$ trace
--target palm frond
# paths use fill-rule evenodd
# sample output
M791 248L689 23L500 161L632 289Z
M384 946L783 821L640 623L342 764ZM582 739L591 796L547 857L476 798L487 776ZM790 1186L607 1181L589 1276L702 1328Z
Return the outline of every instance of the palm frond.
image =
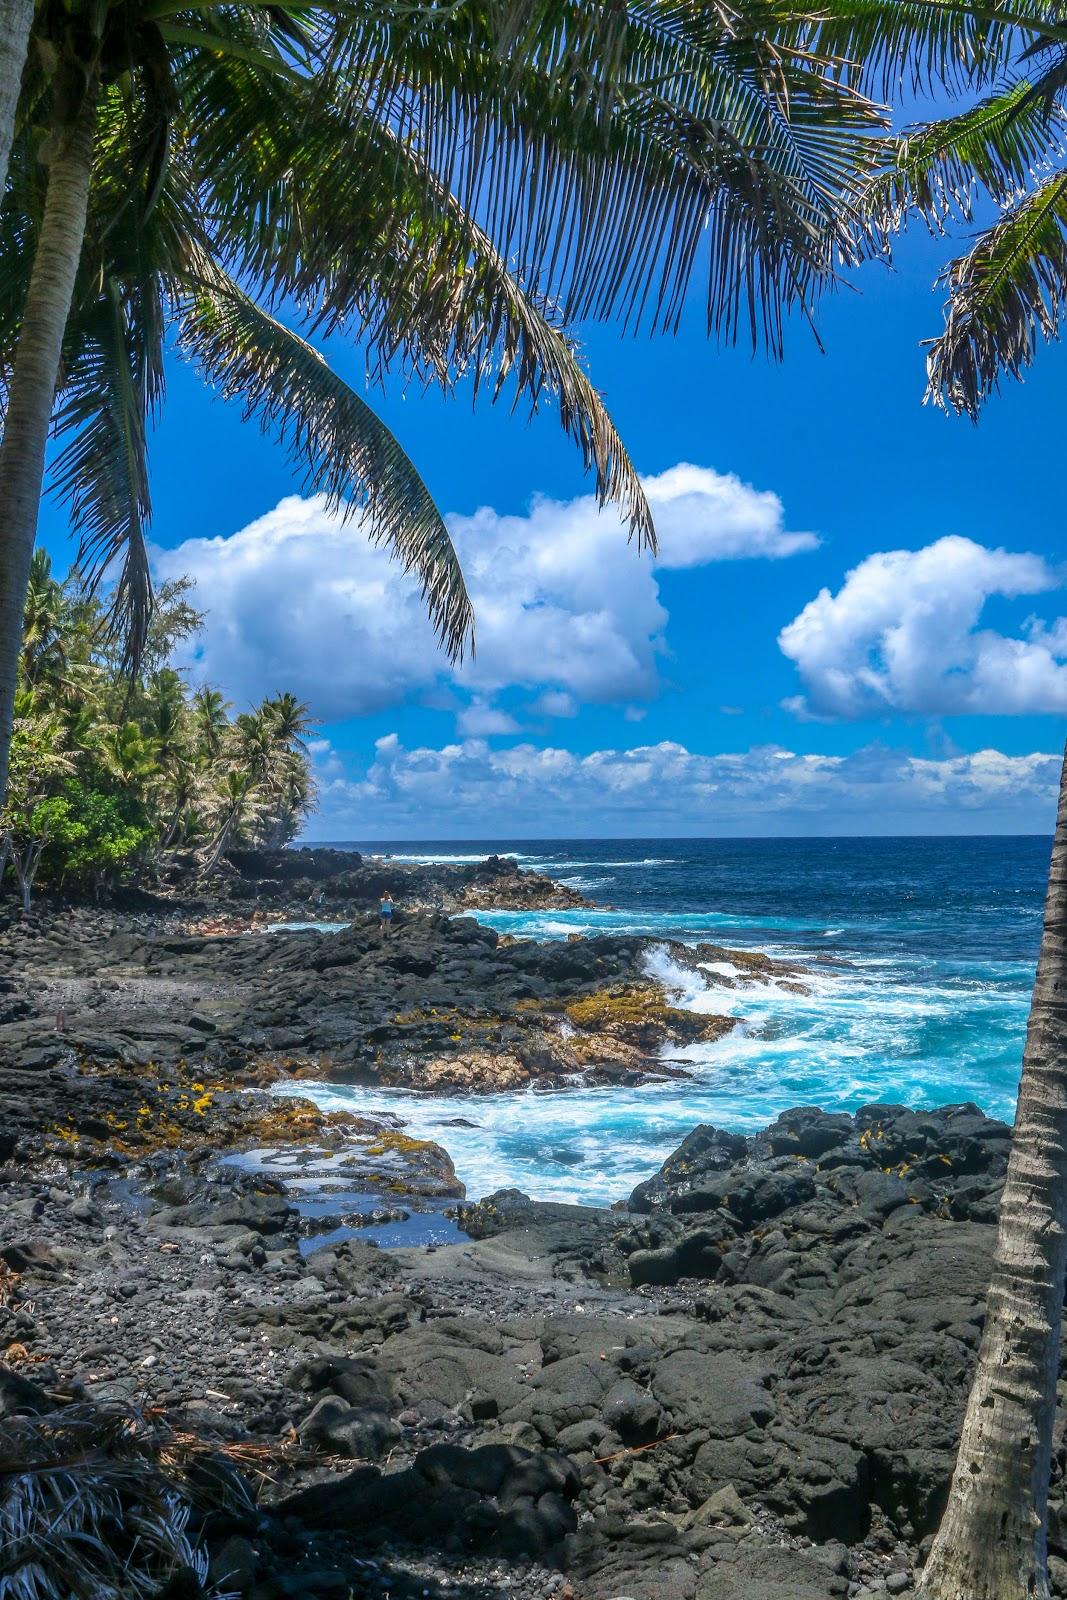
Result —
M511 49L492 3L476 0L447 14L378 6L319 80L313 115L251 144L263 167L236 173L237 192L225 210L255 228L284 211L291 164L311 137L306 164L323 164L316 142L324 132L351 170L388 185L397 149L411 151L488 237L519 278L557 302L564 322L591 316L674 328L698 263L705 263L709 327L730 340L746 325L779 347L781 308L803 300L832 270L835 248L846 243L839 215L865 167L867 137L878 121L873 107L845 85L777 22L774 40L729 6L698 7L680 0L590 6L566 0L531 5L531 16L546 17ZM396 211L365 235L365 252L380 244L385 257L403 213ZM219 140L232 137L235 123L214 118ZM302 227L300 250L315 251L315 234Z
M473 639L473 614L457 555L438 509L405 451L368 405L333 372L319 353L268 313L230 279L203 260L199 277L186 283L181 345L226 398L242 400L246 416L275 431L294 459L305 468L305 484L347 515L358 510L369 537L383 545L419 578L430 617L451 658L459 659Z
M941 276L950 293L944 332L932 345L927 361L928 395L937 405L976 417L983 401L998 387L1002 371L1018 378L1033 359L1038 344L1057 337L1067 298L1067 173L1057 173L1019 202L982 235L968 255L952 262Z
M1050 166L1062 152L1066 123L1057 106L1048 104L1045 91L1022 79L985 98L960 113L908 129L900 139L885 143L886 165L864 192L864 208L878 227L894 229L916 213L937 229L949 221L972 221L975 192L980 188L999 206L1007 205L1026 189L1036 171Z
M821 56L834 56L851 61L855 80L889 101L904 85L919 93L942 87L955 94L994 84L1023 47L1032 42L1067 41L1062 10L1056 0L1020 0L1016 5L983 4L973 0L828 0L814 15L810 39L812 48ZM796 15L797 8L788 0L782 0L785 16Z
M496 401L509 385L516 405L525 398L534 410L546 396L557 408L561 425L579 446L586 470L594 471L599 503L616 502L639 547L656 548L653 521L640 479L603 401L584 370L574 344L544 301L528 294L489 239L414 152L399 148L392 150L393 190L402 186L410 216L419 219L396 239L376 294L360 279L368 264L352 231L352 214L341 200L335 179L333 204L327 202L328 177L321 171L315 184L297 176L305 230L312 227L323 252L315 255L323 276L315 288L315 325L332 332L345 323L353 303L366 306L361 331L383 377L405 353L425 378L427 368L448 389L461 376L473 375L475 394L485 381Z
M79 308L71 329L73 347L66 358L63 393L53 426L58 437L71 436L54 464L54 489L70 507L73 528L82 536L76 560L91 591L122 561L111 602L111 627L123 641L128 666L137 669L152 612L152 585L144 530L151 513L146 454L146 428L163 395L163 313L158 282L150 276L131 305L114 278L107 281L94 306Z
M164 1458L169 1440L135 1413L87 1406L65 1406L40 1415L7 1417L0 1426L0 1592L14 1600L96 1600L103 1596L129 1596L131 1600L149 1600L182 1573L198 1581L204 1593L218 1595L218 1586L208 1581L206 1555L190 1535L190 1504L186 1485Z

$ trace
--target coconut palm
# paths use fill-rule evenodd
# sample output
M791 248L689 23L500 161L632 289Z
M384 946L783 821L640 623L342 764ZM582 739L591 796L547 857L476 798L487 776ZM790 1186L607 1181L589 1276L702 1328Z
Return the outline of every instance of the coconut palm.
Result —
M204 685L196 690L192 700L192 713L197 745L197 756L202 765L209 765L220 759L225 733L229 725L229 704L220 691Z
M862 208L879 244L914 218L942 233L961 223L970 230L979 212L985 220L969 237L967 252L948 261L938 280L947 293L943 332L929 341L927 359L928 399L974 419L1003 376L1020 377L1042 342L1056 337L1067 298L1067 30L1060 9L1043 0L1001 10L950 0L835 0L816 36L818 49L849 53L859 61L871 91L891 94L904 81L950 95L961 107L882 141L876 169L864 193Z
M34 12L34 0L0 0L0 194L6 181L18 99Z
M273 699L265 701L263 709L269 718L275 742L284 747L293 746L302 751L307 750L307 738L313 729L315 721L310 712L310 707L287 690Z
M978 1368L970 1394L949 1502L923 1573L921 1593L930 1600L1044 1600L1047 1595L1047 1501L1056 1410L1060 1336L1067 1257L1067 915L1067 761L1061 783L1038 969L1029 1017L1011 1155L1003 1197Z
M56 0L37 20L42 47L31 58L0 241L0 350L15 349L0 470L7 519L0 577L0 724L7 725L13 669L3 652L20 616L51 416L65 442L56 478L86 539L86 570L97 573L122 553L117 612L137 653L151 592L143 536L149 510L146 433L161 399L168 329L210 382L286 443L313 490L360 512L365 528L417 573L437 630L453 655L470 639L471 613L448 532L410 460L366 404L276 312L283 304L312 336L352 330L365 341L373 371L452 387L456 381L535 407L551 399L605 500L615 500L639 543L654 536L640 481L565 328L578 315L676 328L685 294L700 273L711 331L781 345L783 313L828 279L847 234L842 219L876 114L830 63L811 55L803 22L784 22L759 0L710 8L695 0L476 0L439 7L371 0L341 6L210 4L185 10L164 0L123 0L70 15ZM46 185L31 141L48 125Z
M109 731L104 753L111 770L119 782L129 788L137 790L146 788L154 778L158 770L153 739L141 729L135 720L127 720Z
M236 834L244 827L254 825L263 814L264 800L261 788L254 774L249 771L232 768L225 774L217 797L216 830L200 864L200 873L205 876L211 872Z
M979 200L994 214L940 277L948 295L943 333L930 343L927 365L929 399L975 419L1004 374L1019 378L1041 343L1057 334L1067 295L1067 168L1063 138L1067 106L1067 31L1059 8L1038 0L1004 11L945 0L836 0L815 39L819 50L847 52L862 61L872 91L893 92L905 74L915 86L946 91L965 103L946 117L913 127L883 145L878 171L867 188L862 206L876 241L916 217L938 230L972 222ZM983 1339L948 1504L923 1574L921 1589L927 1600L1044 1600L1047 1595L1047 1499L1052 1455L1067 1242L1067 769L1064 765L1038 970L1029 1019L1010 1163L1003 1197Z
M48 802L52 784L74 771L75 755L67 742L63 721L55 712L17 719L13 741L11 781L0 814L0 882L9 863L14 870L24 916L29 913L33 885L50 835L52 820L48 813Z
M306 752L305 736L312 726L307 707L289 692L266 700L251 713L241 713L234 721L231 738L234 768L250 776L260 803L252 831L255 840L271 847L280 846L294 836L300 821L313 806L314 794Z
M36 550L32 560L24 610L23 633L20 657L20 670L25 683L32 687L40 677L52 680L67 669L67 640L66 636L67 606L62 587L53 577L50 558L45 550Z
M172 668L161 668L152 674L145 687L143 717L154 741L156 759L165 771L173 767L187 755L190 732L184 685L180 674Z

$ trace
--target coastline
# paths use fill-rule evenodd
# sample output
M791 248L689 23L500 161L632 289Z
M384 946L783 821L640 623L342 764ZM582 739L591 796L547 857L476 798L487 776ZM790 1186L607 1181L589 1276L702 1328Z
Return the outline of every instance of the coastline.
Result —
M813 1600L906 1592L944 1494L979 1331L990 1240L1010 1133L970 1105L927 1115L876 1105L852 1117L797 1111L754 1138L701 1127L615 1211L534 1202L514 1191L466 1199L443 1144L413 1139L391 1121L323 1113L300 1096L302 1074L413 1085L462 1118L470 1090L517 1083L566 1100L575 1081L611 1087L681 1070L659 1052L732 1027L734 1019L680 1010L647 971L648 938L618 935L525 946L451 914L468 894L582 896L498 865L457 878L427 867L388 940L377 933L378 864L349 862L310 881L236 870L213 900L99 909L43 906L31 926L6 928L0 1007L0 1156L5 1161L1 1398L9 1410L74 1401L150 1404L236 1462L253 1445L265 1471L255 1515L199 1524L218 1579L259 1600L296 1592L424 1592L496 1596L655 1600ZM344 933L205 933L202 927L289 919L320 891ZM801 966L747 956L750 971L803 985ZM677 946L675 960L725 961L728 949ZM1067 1526L1055 1488L1052 1527Z

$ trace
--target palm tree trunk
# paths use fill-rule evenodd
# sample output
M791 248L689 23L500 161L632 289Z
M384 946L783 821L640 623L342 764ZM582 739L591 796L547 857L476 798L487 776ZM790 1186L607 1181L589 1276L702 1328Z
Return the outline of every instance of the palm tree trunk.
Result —
M0 450L0 506L4 507L0 536L0 804L5 793L23 615L41 497L48 430L60 364L63 337L71 303L84 238L93 155L96 106L95 94L87 92L75 118L57 134L51 158L45 210L29 285L8 400L5 431Z
M201 877L209 874L214 868L227 845L237 819L237 812L232 812L225 821L222 828L209 852L208 856L200 867L197 876Z
M1048 1593L1046 1522L1067 1256L1067 760L1065 756L1045 907L1043 936L1028 1025L1011 1154L1003 1198L978 1369L970 1394L949 1502L920 1582L922 1600L1044 1600Z
M174 810L164 836L159 847L160 853L165 852L170 846L178 830L183 807L179 805Z
M34 0L0 0L0 195L6 182L17 105L34 11Z

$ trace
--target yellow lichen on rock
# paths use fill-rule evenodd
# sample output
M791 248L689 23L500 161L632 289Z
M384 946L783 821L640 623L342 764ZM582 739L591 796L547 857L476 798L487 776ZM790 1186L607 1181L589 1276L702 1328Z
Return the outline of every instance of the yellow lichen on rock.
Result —
M672 1006L658 983L643 984L617 984L594 992L566 1005L563 1013L574 1028L621 1041L645 1050L654 1050L664 1043L719 1038L734 1026L733 1018L706 1016Z

